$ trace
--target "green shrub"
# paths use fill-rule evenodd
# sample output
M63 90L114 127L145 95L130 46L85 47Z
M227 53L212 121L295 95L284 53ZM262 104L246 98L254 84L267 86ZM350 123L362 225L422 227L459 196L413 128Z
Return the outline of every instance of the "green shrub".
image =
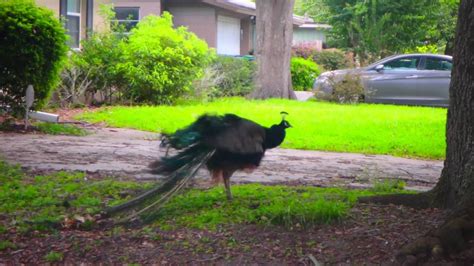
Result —
M342 69L347 68L351 66L350 62L347 59L345 55L342 51L335 49L327 49L329 50L318 51L314 52L312 58L314 62L321 66L326 70L331 70Z
M82 47L81 51L71 57L71 61L72 67L77 69L90 84L85 90L85 93L92 95L98 92L101 93L105 101L111 102L113 94L125 86L124 83L125 82L119 73L117 73L116 67L121 61L123 54L122 40L119 34L116 34L111 31L103 31L101 32L93 33L89 38L81 42Z
M98 93L102 96L100 100L111 103L118 98L120 91L126 87L125 81L122 77L116 70L116 66L121 60L123 56L123 46L121 45L126 39L121 33L125 30L116 23L109 23L115 16L110 5L102 5L99 12L104 20L103 30L96 32L90 34L87 39L81 41L81 51L70 54L67 65L61 74L62 81L57 94L62 106L74 106L90 104L95 100L93 96Z
M210 98L240 96L247 96L254 88L254 77L256 69L256 63L253 61L226 56L218 56L204 71L204 75L194 83L194 94L202 99Z
M332 75L328 77L328 81L329 85L332 89L332 94L328 94L323 92L320 88L316 88L315 93L315 97L319 99L335 102L349 104L355 104L360 102L364 100L365 96L365 91L362 83L360 73L348 73L344 75L338 76Z
M245 96L251 92L254 88L254 77L256 69L256 65L254 61L250 61L243 59L234 58L232 57L220 56L214 61L214 65L217 71L222 74L223 77L217 85L218 90L214 95L218 97L241 96Z
M58 84L59 76L67 50L65 32L60 22L49 9L36 6L33 1L25 0L6 0L0 2L0 109L5 109L8 104L17 115L23 111L24 97L27 86L33 84L35 91L34 109L41 108L47 101L52 91Z
M306 90L312 88L314 80L318 75L319 77L320 71L318 65L311 60L302 58L295 57L291 59L291 72L293 88L295 90Z
M320 47L318 45L311 43L299 43L292 46L291 53L293 57L301 57L307 59L312 58L312 56L316 53L320 51Z
M201 40L182 26L174 30L172 23L172 16L166 12L160 17L148 16L138 23L137 27L131 31L128 41L122 43L124 55L121 62L117 64L117 70L129 85L127 89L123 91L124 96L135 102L155 104L166 103L172 103L190 89L193 80L197 79L202 73L203 67L207 65L212 56L205 41Z

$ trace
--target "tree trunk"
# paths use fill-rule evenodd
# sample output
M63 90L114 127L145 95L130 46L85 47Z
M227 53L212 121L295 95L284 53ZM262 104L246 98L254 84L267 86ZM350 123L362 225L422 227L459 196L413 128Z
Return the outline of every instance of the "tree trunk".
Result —
M403 247L397 255L398 262L402 264L417 263L419 259L432 257L437 258L461 251L469 246L474 236L474 48L474 0L461 0L454 44L453 65L452 77L450 87L450 103L448 111L446 136L447 140L446 158L440 180L430 193L433 200L432 204L447 208L451 211L447 221L441 226Z
M447 131L446 135L447 141L446 159L440 180L434 190L436 203L443 207L454 208L461 206L466 206L474 202L474 91L474 1L468 0L463 0L460 5L454 46L453 63L453 68L450 89L450 103L448 111L447 126Z
M448 38L446 41L446 45L444 53L446 55L451 55L451 56L453 55L454 45L454 39L452 38Z
M256 29L257 33L256 54L258 69L257 67L256 89L252 95L253 98L263 99L270 98L280 98L295 99L296 97L292 89L290 66L291 48L293 32L293 12L294 0L256 0Z

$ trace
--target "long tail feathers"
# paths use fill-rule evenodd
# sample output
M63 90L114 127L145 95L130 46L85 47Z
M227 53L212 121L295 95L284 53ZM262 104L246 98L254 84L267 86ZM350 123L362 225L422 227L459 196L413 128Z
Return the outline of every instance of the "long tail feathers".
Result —
M199 169L203 166L214 153L214 150L204 149L198 145L194 145L170 157L164 157L159 161L150 164L151 172L155 174L162 174L166 176L164 181L147 191L131 200L117 206L111 207L104 212L104 216L107 217L118 215L127 211L124 218L119 218L119 223L123 223L134 219L147 213L152 214L156 214L160 208L185 186L196 174Z
M133 199L117 206L112 207L106 210L103 215L105 217L125 215L121 222L129 221L139 216L143 217L145 213L156 214L161 207L175 194L181 190L196 174L199 168L203 166L215 152L206 147L201 144L202 138L209 130L221 124L220 119L210 116L203 115L190 125L171 134L162 134L161 146L167 148L165 156L150 165L151 173L165 176L164 181L147 191ZM168 156L168 152L171 147L179 151L176 155Z

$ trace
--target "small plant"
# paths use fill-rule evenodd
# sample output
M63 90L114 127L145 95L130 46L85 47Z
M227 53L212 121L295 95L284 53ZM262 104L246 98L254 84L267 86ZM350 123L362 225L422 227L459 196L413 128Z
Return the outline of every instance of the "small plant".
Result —
M319 76L320 72L318 65L312 61L307 59L295 57L291 59L291 72L293 88L294 90L298 91L311 89L314 81L317 76Z
M16 249L16 245L13 243L7 240L3 240L1 241L0 242L0 251L2 251L8 249Z
M372 190L376 192L398 192L405 189L406 184L404 181L396 179L386 179L384 180L375 182Z
M63 107L73 107L83 105L86 103L87 93L92 91L94 81L91 74L94 68L93 66L85 67L78 65L77 61L80 56L77 52L73 52L70 56L67 64L65 68L61 74L61 82L56 94L59 100L59 104Z
M65 135L80 136L84 136L88 134L86 130L83 129L73 125L68 124L48 123L38 123L34 125L42 132L46 134L55 135Z
M322 92L322 88L316 88L315 93L315 97L324 100L346 104L355 104L360 102L364 100L366 93L361 80L360 74L356 73L348 73L341 76L330 75L328 78L328 85L332 88L332 92L330 93L323 91Z
M50 252L44 256L44 259L48 262L59 262L63 260L64 256L64 254L59 252L52 251Z

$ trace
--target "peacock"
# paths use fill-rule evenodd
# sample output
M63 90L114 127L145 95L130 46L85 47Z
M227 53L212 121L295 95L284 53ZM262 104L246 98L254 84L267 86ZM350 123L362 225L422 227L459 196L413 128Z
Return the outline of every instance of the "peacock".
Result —
M165 156L150 164L150 173L165 176L164 181L160 184L127 202L104 211L107 216L128 210L135 209L125 220L134 218L147 211L159 209L176 193L190 181L201 167L205 166L210 172L212 179L215 183L223 182L225 189L227 200L232 201L232 195L230 187L230 178L237 171L241 170L250 172L259 167L266 150L277 147L284 141L286 134L286 129L292 127L285 118L288 113L281 112L282 118L281 122L268 128L234 114L217 115L203 114L197 120L188 126L178 130L172 134L163 134L161 146L168 149L173 148L177 151L174 155L168 156L168 150Z

